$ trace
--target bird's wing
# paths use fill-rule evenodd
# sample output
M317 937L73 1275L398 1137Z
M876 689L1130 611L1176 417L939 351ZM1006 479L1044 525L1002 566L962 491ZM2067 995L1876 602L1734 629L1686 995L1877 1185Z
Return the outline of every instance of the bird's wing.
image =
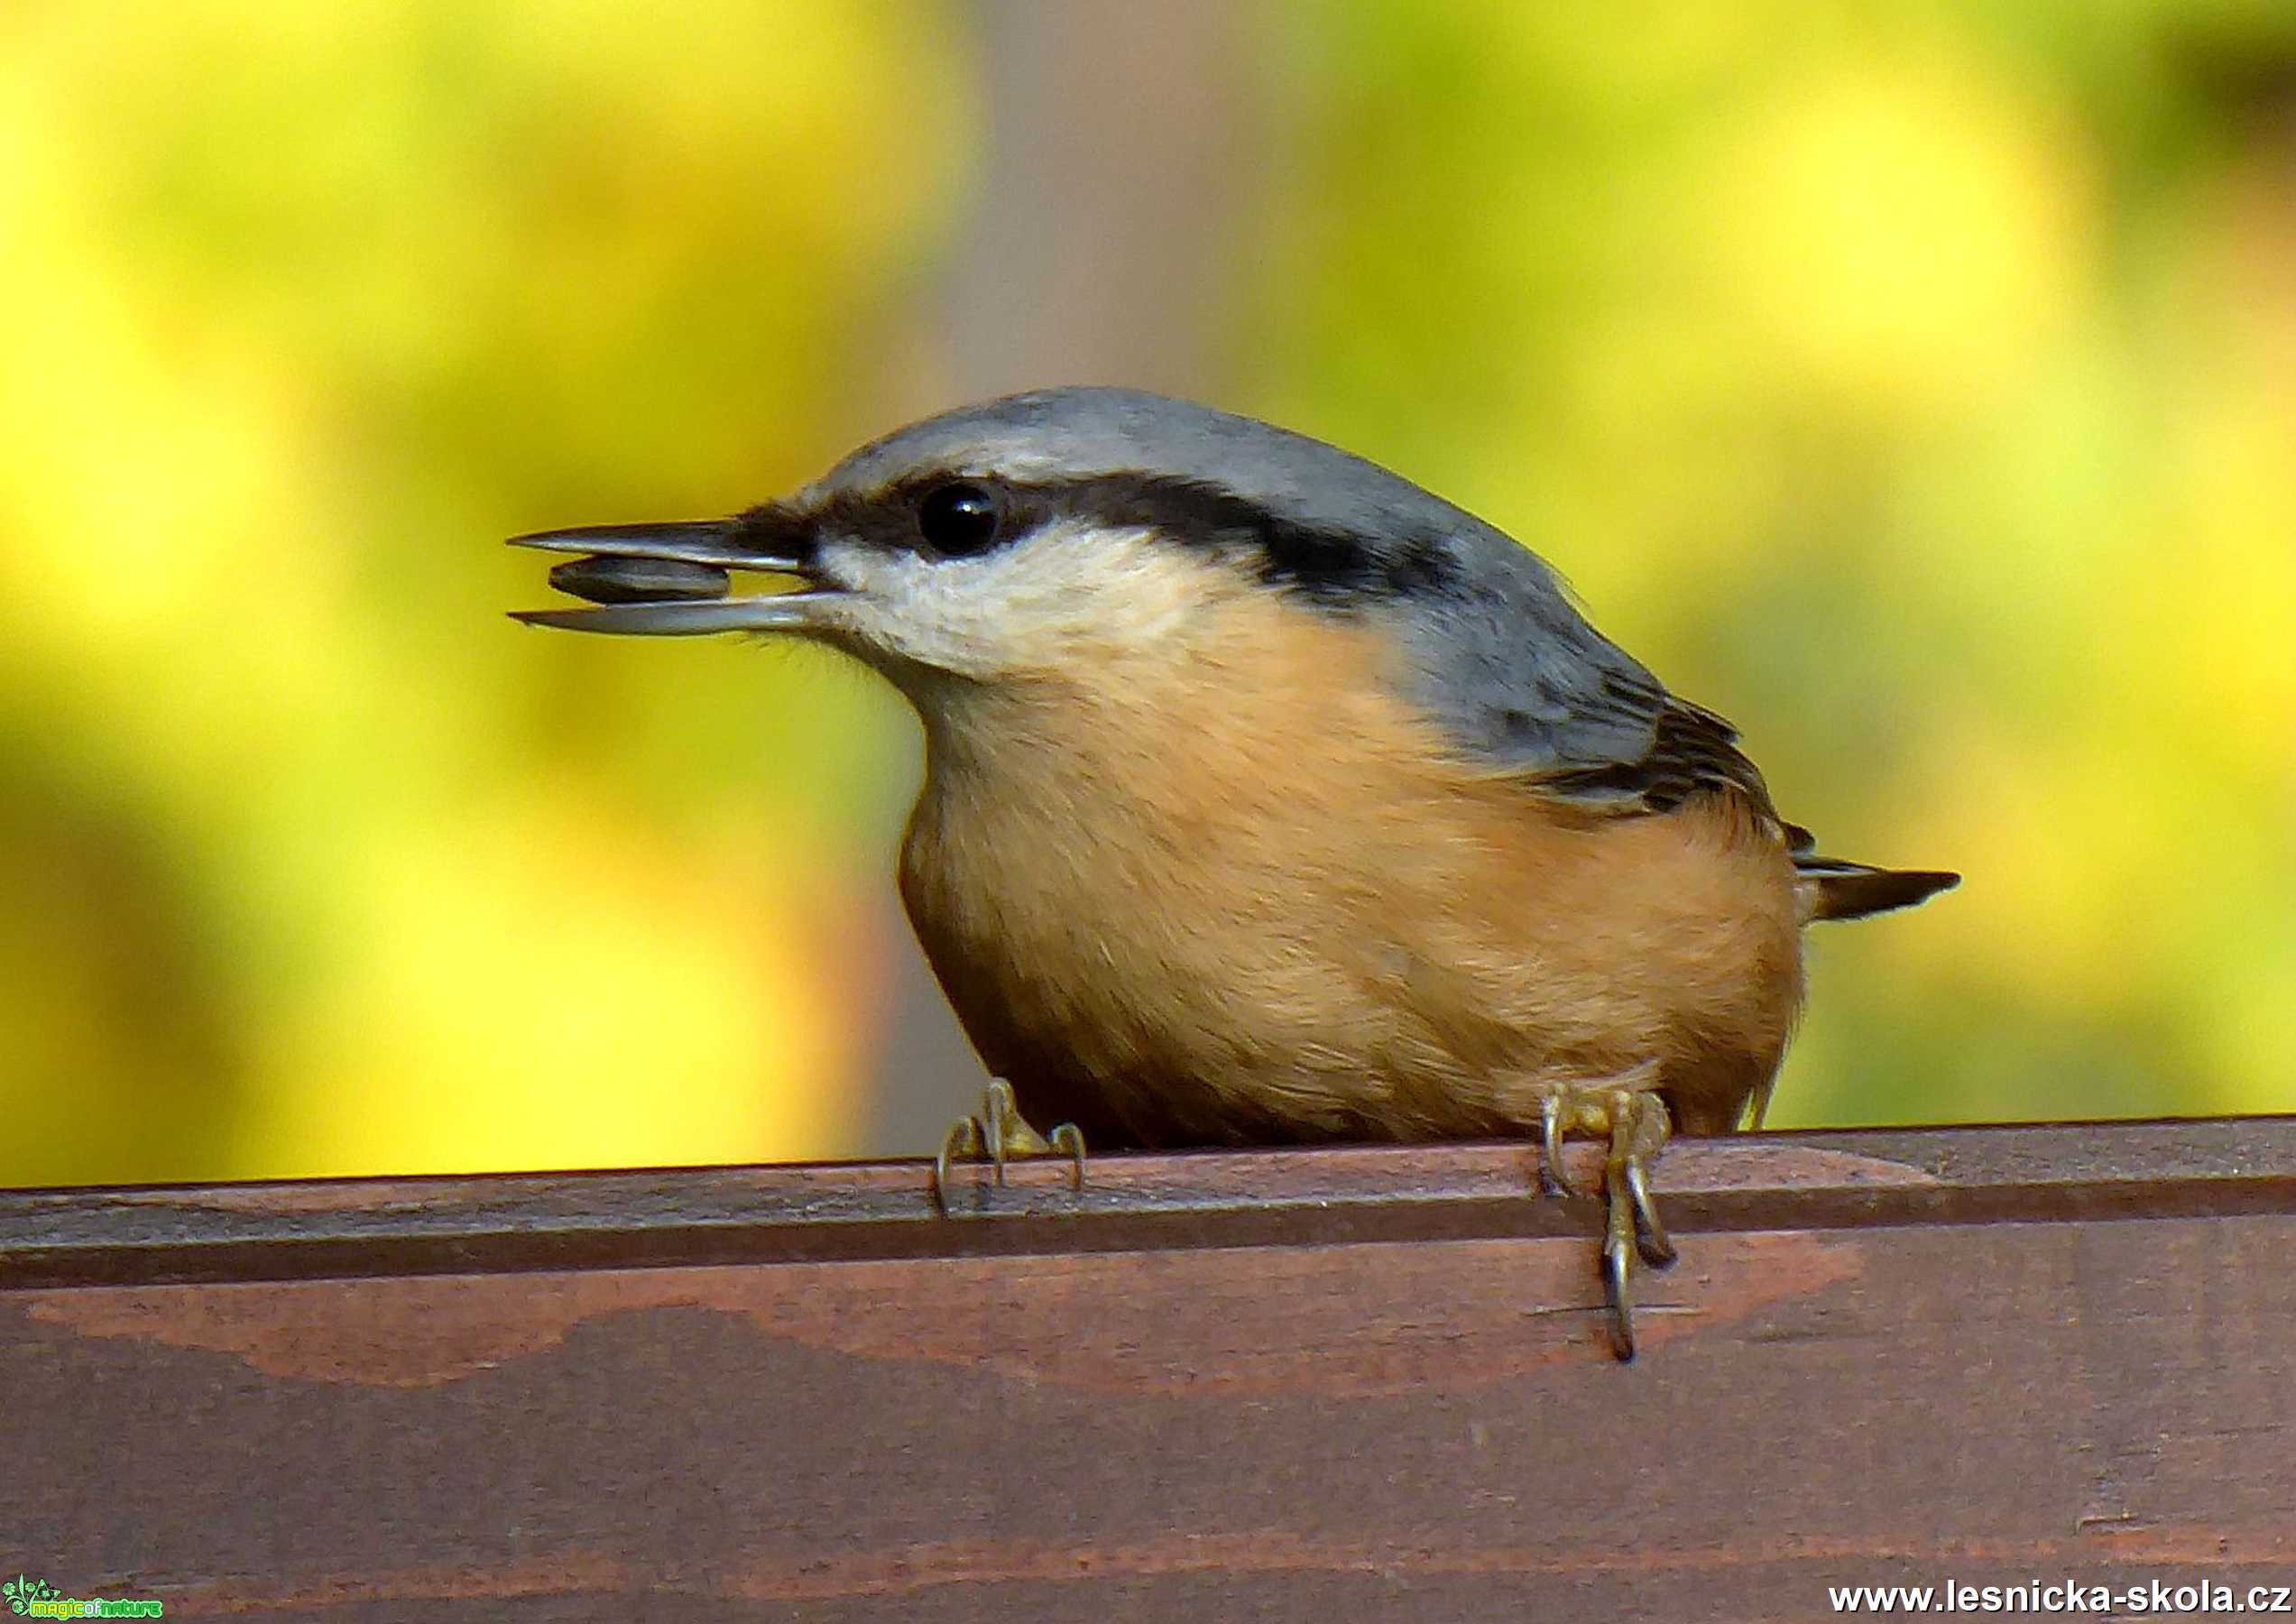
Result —
M1765 818L1777 817L1759 771L1736 746L1737 731L1724 717L1671 694L1658 678L1593 629L1574 609L1544 567L1509 541L1510 569L1483 571L1487 590L1413 604L1404 630L1423 703L1468 758L1533 784L1543 792L1594 809L1622 814L1665 811L1700 789L1737 789Z
M1950 872L1888 870L1821 855L1811 831L1779 816L1760 772L1737 746L1737 730L1720 715L1678 697L1570 611L1565 619L1548 618L1526 654L1508 666L1487 658L1492 644L1460 637L1418 640L1417 648L1443 650L1447 665L1424 668L1423 692L1442 697L1435 708L1455 743L1477 759L1545 794L1600 813L1617 815L1664 813L1701 791L1731 791L1783 838L1796 871L1805 919L1851 918L1913 905L1959 881ZM1534 598L1533 613L1551 613L1551 603Z
M1533 775L1543 789L1569 799L1644 812L1664 812L1699 790L1734 789L1765 817L1782 823L1757 766L1736 746L1737 730L1719 714L1661 691L1651 720L1647 745L1638 752L1581 767L1563 765ZM1808 832L1790 826L1789 840L1809 841Z

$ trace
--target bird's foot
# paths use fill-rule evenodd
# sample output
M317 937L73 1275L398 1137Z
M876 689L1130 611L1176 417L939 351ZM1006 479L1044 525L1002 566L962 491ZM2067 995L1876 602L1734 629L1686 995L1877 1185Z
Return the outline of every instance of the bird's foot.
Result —
M947 1189L951 1162L979 1159L993 1166L996 1184L1003 1185L1009 1158L1066 1154L1073 1162L1072 1186L1082 1189L1085 1152L1082 1133L1072 1122L1056 1125L1047 1136L1039 1133L1019 1115L1011 1086L1000 1078L991 1081L984 1093L980 1112L959 1119L948 1130L934 1163L931 1189L935 1203L945 1214L950 1212Z
M1656 1067L1646 1066L1601 1082L1554 1084L1542 1099L1541 1120L1544 1174L1559 1194L1574 1194L1560 1156L1563 1139L1573 1134L1601 1137L1608 1142L1602 1190L1607 1213L1602 1260L1614 1353L1622 1361L1632 1360L1635 1352L1630 1295L1631 1273L1636 1254L1655 1268L1673 1263L1677 1254L1657 1214L1648 1179L1648 1167L1666 1143L1672 1127L1666 1104L1653 1090Z

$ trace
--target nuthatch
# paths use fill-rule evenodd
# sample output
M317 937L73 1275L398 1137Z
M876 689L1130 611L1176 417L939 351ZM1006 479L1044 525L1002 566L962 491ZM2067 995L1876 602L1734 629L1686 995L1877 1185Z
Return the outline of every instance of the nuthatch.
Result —
M786 632L837 647L885 675L923 718L928 768L899 858L900 892L928 960L1001 1091L953 1134L953 1149L992 1157L1049 1150L1011 1103L1064 1124L1058 1146L1157 1148L1540 1134L1553 1179L1565 1134L1607 1140L1604 1268L1617 1352L1630 1358L1629 1264L1672 1259L1646 1174L1670 1131L1725 1133L1766 1101L1802 999L1802 926L1911 905L1957 881L1950 872L1887 871L1816 856L1808 832L1783 820L1726 720L1678 697L1586 623L1543 561L1496 529L1368 460L1256 420L1129 390L1069 387L1018 395L929 418L862 448L796 494L725 521L598 527L521 536L517 544L586 556L552 571L555 585L602 605L519 614L530 623L618 633ZM730 596L729 569L798 577L802 590Z

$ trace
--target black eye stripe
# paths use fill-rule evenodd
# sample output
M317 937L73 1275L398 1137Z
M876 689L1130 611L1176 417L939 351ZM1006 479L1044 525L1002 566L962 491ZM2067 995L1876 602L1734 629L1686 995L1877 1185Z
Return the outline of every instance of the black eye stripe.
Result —
M1034 499L1053 511L1104 528L1142 528L1215 552L1244 555L1263 578L1339 607L1358 597L1430 591L1454 580L1458 567L1442 535L1418 532L1369 538L1360 533L1301 523L1217 485L1166 475L1113 475L1034 487Z
M1366 597L1427 593L1456 581L1460 566L1441 533L1409 533L1375 538L1295 521L1219 485L1170 475L1116 473L1065 480L1014 481L954 471L919 475L872 494L841 492L810 514L770 504L744 516L744 528L765 537L787 531L834 532L867 546L950 557L970 556L984 549L942 549L923 533L923 509L939 493L966 486L992 497L1000 516L991 547L1009 545L1056 521L1097 529L1151 531L1173 541L1239 559L1272 585L1286 586L1328 606L1343 609Z

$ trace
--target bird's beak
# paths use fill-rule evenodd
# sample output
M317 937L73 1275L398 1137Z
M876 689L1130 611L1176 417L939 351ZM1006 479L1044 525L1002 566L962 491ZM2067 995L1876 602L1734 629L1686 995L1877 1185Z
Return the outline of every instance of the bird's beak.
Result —
M763 541L756 525L732 520L595 526L533 533L512 539L509 545L581 556L550 570L551 586L597 606L515 612L511 617L524 623L605 633L672 635L799 629L808 625L812 607L835 593L820 588L811 562L797 547ZM793 576L814 586L814 589L752 595L732 595L728 573L733 569Z

